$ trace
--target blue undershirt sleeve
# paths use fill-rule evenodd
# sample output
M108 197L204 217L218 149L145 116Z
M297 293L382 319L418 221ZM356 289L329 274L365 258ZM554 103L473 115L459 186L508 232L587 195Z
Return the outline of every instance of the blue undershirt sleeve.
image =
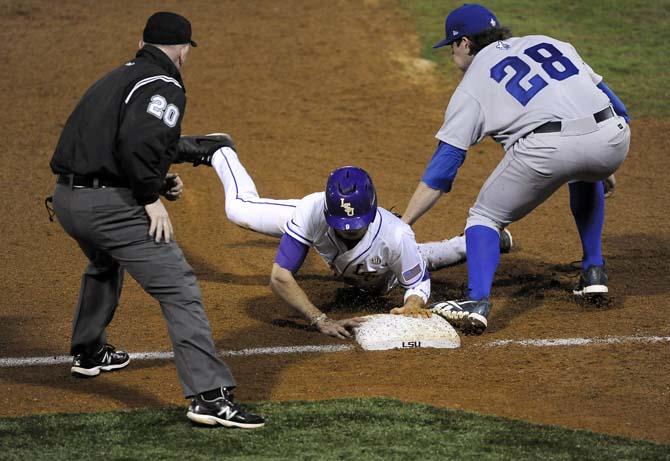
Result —
M302 243L285 233L282 237L276 254L275 261L279 266L293 273L297 272L303 263L309 250L309 246Z
M600 89L607 95L613 107L616 114L624 118L627 123L630 123L630 118L627 112L627 110L624 104L616 94L607 86L603 80L596 86Z
M431 188L448 192L450 191L458 170L465 160L466 151L446 143L439 141L433 157L427 166L421 181Z

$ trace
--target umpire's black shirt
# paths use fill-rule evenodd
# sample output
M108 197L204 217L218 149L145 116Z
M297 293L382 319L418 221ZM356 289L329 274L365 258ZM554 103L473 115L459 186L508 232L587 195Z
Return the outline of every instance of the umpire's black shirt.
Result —
M171 163L176 157L176 149L186 102L185 91L179 71L169 57L156 47L145 45L137 54L135 59L114 70L95 83L83 96L66 123L50 164L54 174L71 174L99 178L131 188L138 204L143 205L154 202L159 196L159 191Z

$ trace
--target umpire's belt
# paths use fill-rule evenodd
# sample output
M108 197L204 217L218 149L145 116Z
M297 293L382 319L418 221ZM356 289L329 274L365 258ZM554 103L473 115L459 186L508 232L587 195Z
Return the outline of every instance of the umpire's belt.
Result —
M534 129L531 133L545 133L562 132L562 122L558 121L551 121L553 122L548 122ZM598 112L593 114L596 123L602 122L615 116L615 114L612 108L608 106L608 107Z
M122 187L129 187L117 180L113 180L92 176L83 176L71 174L61 174L58 176L57 183L60 184L67 185L73 188L75 187L82 188L91 188Z

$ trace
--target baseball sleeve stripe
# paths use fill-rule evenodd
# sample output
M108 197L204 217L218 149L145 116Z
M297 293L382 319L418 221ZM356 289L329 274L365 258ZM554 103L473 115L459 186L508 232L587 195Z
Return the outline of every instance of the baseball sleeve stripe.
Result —
M308 239L297 232L296 231L293 227L297 227L295 223L291 221L287 223L286 228L287 233L297 240L307 245L312 246L313 242Z
M143 86L152 82L160 80L167 82L173 83L180 88L182 88L178 81L172 78L165 75L155 76L146 78L137 82L124 101L127 105L135 91L136 91Z

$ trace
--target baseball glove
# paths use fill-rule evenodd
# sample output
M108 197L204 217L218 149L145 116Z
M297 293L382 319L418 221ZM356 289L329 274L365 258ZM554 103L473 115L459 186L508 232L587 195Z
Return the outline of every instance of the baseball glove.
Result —
M611 196L614 192L616 185L616 180L614 175L610 175L609 177L604 180L603 179L604 189L604 194L605 198L607 198Z
M227 147L235 149L235 145L230 135L223 133L215 133L206 135L181 136L177 148L177 158L173 163L192 163L194 167L202 164L211 166L211 160L214 153L219 149L223 147Z

